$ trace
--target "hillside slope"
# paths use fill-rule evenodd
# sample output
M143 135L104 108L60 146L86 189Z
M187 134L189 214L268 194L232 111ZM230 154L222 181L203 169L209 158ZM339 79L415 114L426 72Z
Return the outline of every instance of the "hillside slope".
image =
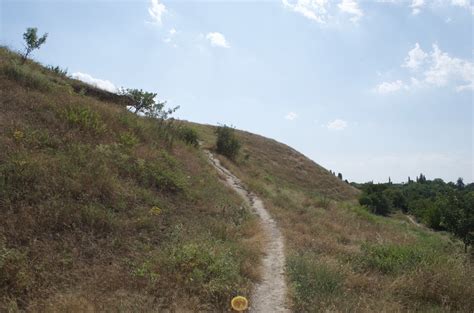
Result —
M217 312L228 311L229 299L238 294L251 296L253 286L260 281L259 265L264 257L262 231L257 217L234 191L225 186L201 149L187 144L179 136L183 128L196 129L205 147L213 151L216 127L185 122L161 123L153 119L138 117L125 110L128 99L93 88L33 62L21 65L16 54L0 48L0 239L0 311L59 312ZM220 162L264 201L265 207L276 221L286 242L286 273L293 312L327 312L474 311L474 286L472 265L462 251L462 244L443 233L435 233L411 224L403 216L383 217L373 215L355 202L359 191L289 147L270 139L237 130L243 149L235 162L219 156Z
M0 54L0 311L59 312L163 312L164 308L178 311L185 310L219 311L228 308L229 299L237 294L249 295L253 282L259 278L257 268L260 260L259 227L256 218L238 196L222 184L216 172L200 150L179 140L179 129L172 125L136 116L125 109L126 99L96 89L32 62L21 65L18 55L2 48Z
M238 130L238 135L243 147L239 162L244 166L237 168L233 168L241 175L245 174L240 170L244 170L248 177L247 182L253 191L254 188L263 193L269 192L275 186L286 187L296 189L306 193L310 193L316 196L327 197L337 200L354 200L359 193L359 191L350 185L342 181L325 169L294 149L286 145L265 137L247 132ZM190 124L199 131L208 148L212 148L215 142L214 127L209 125ZM262 185L258 182L267 182Z
M241 155L233 162L221 156L221 163L237 176L264 200L265 206L277 221L286 239L287 273L293 312L376 312L449 311L472 312L474 308L474 273L473 266L467 255L463 253L463 244L445 233L436 233L412 224L406 217L400 214L390 217L375 216L354 201L359 192L289 147L270 139L236 130L236 136L243 143ZM205 146L212 148L215 141L214 126L187 123L197 130L205 141Z

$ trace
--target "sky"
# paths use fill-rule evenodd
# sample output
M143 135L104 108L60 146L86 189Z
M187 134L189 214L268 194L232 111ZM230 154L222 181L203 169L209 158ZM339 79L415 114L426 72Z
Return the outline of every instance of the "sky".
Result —
M160 100L166 100L169 106L180 106L175 117L201 123L230 125L275 139L291 146L326 168L341 173L348 181L365 182L406 181L422 172L428 179L441 178L449 182L463 176L465 183L474 181L473 118L474 63L473 30L474 2L469 0L336 0L212 1L188 0L116 1L0 0L0 43L16 50L23 49L22 34L28 26L49 34L46 44L31 57L44 64L59 65L74 77L111 91L121 87L136 88L157 92Z

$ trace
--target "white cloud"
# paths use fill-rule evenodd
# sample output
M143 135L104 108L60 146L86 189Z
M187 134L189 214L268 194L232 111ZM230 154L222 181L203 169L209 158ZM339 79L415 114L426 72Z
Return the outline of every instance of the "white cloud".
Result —
M342 1L338 6L340 10L346 13L353 15L354 16L349 19L353 22L357 22L363 15L362 11L359 7L357 2L353 0L342 0Z
M409 87L407 86L408 89L418 88L422 86L423 82L422 82L418 79L414 77L410 77L410 83Z
M294 0L296 1L288 0L282 0L283 6L295 12L300 14L309 19L315 21L319 23L326 23L328 16L328 7L329 3L328 0Z
M376 86L374 89L375 92L381 94L386 94L395 92L399 90L404 87L404 83L400 80L395 80L397 81L389 82L383 82Z
M421 9L425 4L424 0L412 0L412 2L410 6L412 9L412 14L415 15L419 14L421 10Z
M405 58L405 62L401 66L406 67L412 69L416 69L421 65L428 55L427 53L426 53L420 48L419 43L416 43L414 48L408 52L408 56Z
M72 78L80 80L86 83L96 87L113 93L117 92L117 89L113 83L107 80L104 80L95 78L88 74L79 72L76 72L71 75Z
M327 123L329 124L326 125L329 130L336 131L341 131L347 128L348 124L347 122L341 119L336 119L334 120Z
M470 0L451 0L451 3L452 5L467 9L471 11L472 12L470 13L474 15L474 5L472 5Z
M153 22L159 25L163 24L162 23L162 18L163 14L167 12L166 6L163 4L158 0L151 0L150 3L150 7L148 8L148 12Z
M463 85L458 86L454 89L458 92L473 90L474 90L474 81L471 81L470 83Z
M412 89L422 87L442 87L450 85L454 85L454 90L460 92L465 91L474 90L474 63L469 60L462 59L450 56L448 53L442 51L437 44L433 44L433 50L429 53L424 52L417 42L414 49L410 50L402 66L411 69L418 69L417 73L417 77L410 77L410 82L405 82L398 80L391 82L382 82L374 88L374 91L381 94L388 94L399 90L403 88L408 89Z
M452 5L461 7L468 8L470 7L470 1L468 0L451 0L451 3Z
M412 10L412 15L418 15L424 7L434 8L450 6L455 6L466 9L470 10L473 15L474 13L474 5L471 4L473 0L433 0L429 1L423 0L375 0L379 3L390 4L396 4L398 5L403 4L407 4ZM447 19L448 24L452 19Z
M166 43L171 44L174 38L178 32L177 31L175 28L171 28L168 33L168 35L163 41ZM176 48L177 46L176 44L172 44L172 46Z
M433 46L433 50L430 55L431 59L431 63L429 69L424 73L426 82L439 87L447 85L450 81L458 82L456 83L463 82L455 88L457 91L461 91L473 89L474 75L474 64L469 61L449 56L449 54L444 52L435 44Z
M294 120L299 116L294 112L289 112L285 117L285 119L290 120L290 121Z
M211 32L206 35L206 40L207 38L210 42L211 46L215 47L230 48L230 44L227 41L224 35L218 32Z

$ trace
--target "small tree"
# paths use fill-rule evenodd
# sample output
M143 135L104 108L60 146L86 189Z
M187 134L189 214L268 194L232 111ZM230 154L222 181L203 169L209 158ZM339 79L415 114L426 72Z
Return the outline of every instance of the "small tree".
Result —
M465 187L465 185L463 181L463 178L461 177L459 177L456 184L457 188L461 190Z
M416 178L418 179L416 180L417 182L422 184L425 183L427 182L425 181L427 181L425 176L421 173L420 172L420 176Z
M217 136L216 147L217 152L228 157L234 161L239 152L241 145L235 135L234 128L225 125L217 127L216 132Z
M119 92L119 94L127 96L132 99L133 103L134 113L137 114L142 113L147 116L165 120L179 108L179 106L169 109L165 109L166 101L162 102L154 100L158 93L147 92L140 89L126 89L122 88Z
M442 212L442 224L449 231L453 233L463 241L465 246L465 252L467 252L468 245L469 246L474 244L474 192L470 192L463 195L462 192L451 190L443 200L445 202L440 205Z
M25 52L22 57L22 63L23 65L26 61L29 55L33 50L41 48L39 47L44 44L47 38L48 34L48 33L43 34L39 39L37 33L37 28L27 28L27 29L23 35L26 44L25 45Z
M343 180L343 177L341 173L338 173L337 177L341 180Z
M377 185L372 183L368 183L364 188L359 198L359 203L367 207L375 214L383 215L387 215L391 212L392 208L392 204L390 199L388 195L389 191L385 185Z

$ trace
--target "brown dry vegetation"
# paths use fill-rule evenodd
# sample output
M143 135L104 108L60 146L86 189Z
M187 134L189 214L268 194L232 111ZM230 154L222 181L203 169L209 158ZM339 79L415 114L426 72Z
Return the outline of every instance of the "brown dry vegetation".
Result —
M260 257L258 222L239 197L223 185L201 151L175 138L174 128L151 119L136 117L124 108L122 99L56 73L30 61L21 66L18 55L0 47L0 311L61 312L162 312L187 310L218 311L226 310L231 297L237 294L248 295L253 282L258 279L257 267Z
M241 154L234 163L220 156L223 164L227 167L263 199L267 208L276 219L285 236L286 244L288 282L291 290L291 297L294 312L400 312L427 311L440 312L451 311L474 312L474 270L467 257L462 251L462 243L443 233L437 233L417 227L399 216L395 217L380 217L370 213L354 201L358 191L292 149L275 141L237 130L237 136L243 144ZM208 147L213 147L215 127L188 123L198 131Z
M222 184L201 151L177 139L173 128L153 120L137 117L125 110L126 99L96 89L49 70L31 61L20 67L18 56L2 47L0 56L0 311L63 312L116 312L221 311L227 308L229 299L237 293L248 295L253 282L258 280L257 266L261 257L258 222L236 195ZM267 208L278 222L286 238L288 283L294 312L335 311L339 312L474 311L473 268L462 251L462 245L445 234L431 232L400 219L374 216L354 203L358 191L289 147L263 137L239 131L237 135L243 145L240 155L234 163L222 158L222 162L264 200ZM196 129L207 147L212 148L215 141L214 127L178 122Z

